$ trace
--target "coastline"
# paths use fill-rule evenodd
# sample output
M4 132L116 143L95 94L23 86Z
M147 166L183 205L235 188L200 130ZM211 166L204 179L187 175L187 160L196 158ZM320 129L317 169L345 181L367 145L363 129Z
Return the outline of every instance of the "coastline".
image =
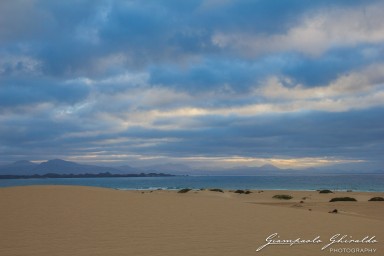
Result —
M316 191L253 191L249 194L239 194L227 191L222 192L192 190L184 194L169 190L140 191L136 190L120 190L92 187L68 186L27 186L0 188L0 202L3 207L0 213L0 224L2 228L0 240L0 255L165 255L319 255L351 255L347 252L333 252L321 249L331 237L337 234L343 234L360 241L367 235L375 236L378 242L373 244L333 244L331 248L360 248L376 249L374 256L384 252L383 242L384 232L384 202L367 202L370 197L384 195L382 192L336 192L332 194L320 194ZM269 245L257 253L256 249L266 243L266 238L277 232L281 239L313 239L319 235L323 245L310 243L290 246L284 245ZM355 197L358 202L328 202L330 198L346 195ZM290 200L280 200L272 198L275 194L283 193L294 197ZM339 209L338 214L327 213L335 208Z
M384 185L384 174L374 175L369 175L361 174L359 175L337 175L315 176L276 176L272 175L266 176L183 176L161 177L144 177L108 178L55 178L33 179L6 179L0 180L0 187L6 187L32 185L67 185L90 186L110 188L125 190L144 190L167 189L176 190L184 188L191 188L195 189L216 187L228 190L244 189L263 190L302 190L300 191L328 189L335 191L349 191L347 190L366 192L384 192L383 183Z

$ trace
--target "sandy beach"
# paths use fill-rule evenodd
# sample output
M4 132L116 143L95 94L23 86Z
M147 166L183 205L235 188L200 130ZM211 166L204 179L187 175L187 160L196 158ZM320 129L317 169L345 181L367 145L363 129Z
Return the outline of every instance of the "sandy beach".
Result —
M330 194L321 194L317 191L254 191L250 194L237 194L232 191L218 192L208 191L190 191L184 194L166 190L148 191L123 191L92 187L60 186L27 186L25 187L0 188L0 256L21 255L37 256L66 255L77 256L90 255L103 255L107 256L122 255L147 256L196 255L352 255L384 255L384 202L367 202L372 196L384 196L384 193L346 192L338 192ZM355 197L358 202L328 202L331 198L344 196ZM277 243L299 239L291 245L269 244L259 251L255 251L266 244L268 236ZM282 200L271 198L277 194L287 194L294 197L290 200ZM343 242L336 242L330 245L332 238ZM336 208L338 213L328 213Z

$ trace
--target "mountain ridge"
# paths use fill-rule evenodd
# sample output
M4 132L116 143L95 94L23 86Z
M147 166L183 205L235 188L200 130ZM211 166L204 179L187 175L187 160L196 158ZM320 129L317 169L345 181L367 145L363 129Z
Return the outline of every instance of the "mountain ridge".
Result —
M353 171L342 171L337 169L321 168L310 168L301 170L289 169L282 169L270 164L257 167L243 166L228 168L216 168L208 167L192 168L188 165L177 163L169 163L137 167L133 167L129 165L116 166L116 167L101 166L89 164L80 164L75 162L58 159L52 159L38 164L27 160L22 160L4 165L0 165L0 175L38 175L53 174L66 175L71 174L75 175L86 174L98 174L102 173L121 174L134 174L153 173L157 172L166 173L177 175L228 175L232 176L241 175L245 176L262 175L294 175L335 174L341 174L358 173L362 174L373 173L384 173L384 170L379 170L370 172L364 171L359 172Z
M122 172L116 168L108 167L103 167L92 165L79 164L75 162L68 161L60 159L52 159L38 164L25 160L17 161L13 163L5 165L0 166L0 174L3 175L35 175L33 174L41 175L49 173L64 174L86 174L84 173L94 174L108 172L116 174L121 174Z

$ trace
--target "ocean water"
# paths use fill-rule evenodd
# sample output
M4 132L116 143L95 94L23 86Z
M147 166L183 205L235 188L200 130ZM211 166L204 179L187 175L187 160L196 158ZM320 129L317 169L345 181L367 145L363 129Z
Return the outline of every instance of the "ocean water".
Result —
M355 175L349 175L291 176L185 176L163 177L137 177L115 178L61 178L4 180L0 180L0 187L4 187L34 185L74 185L104 187L109 188L125 190L144 190L167 189L173 189L190 188L195 189L206 188L239 189L270 190L310 190L327 189L343 191L349 190L358 191L371 191L384 192L384 174L357 174Z

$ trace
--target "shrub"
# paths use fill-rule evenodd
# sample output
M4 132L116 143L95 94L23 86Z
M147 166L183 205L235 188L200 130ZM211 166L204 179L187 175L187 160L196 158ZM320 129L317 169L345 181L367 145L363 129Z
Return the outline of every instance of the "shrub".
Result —
M348 197L340 197L336 198L332 198L330 201L330 202L343 201L358 201L354 198Z
M278 199L289 200L293 198L292 196L288 195L274 195L273 198Z
M384 198L382 197L374 197L368 200L369 201L384 201Z
M190 191L192 189L186 188L179 190L178 193L186 193Z
M209 190L211 191L216 192L220 192L223 193L225 192L221 189L215 188L211 189Z
M244 194L248 194L253 193L251 191L247 190L246 191L242 190L237 190L233 192L235 193Z
M326 189L327 190L320 190L319 193L334 193L330 190Z

